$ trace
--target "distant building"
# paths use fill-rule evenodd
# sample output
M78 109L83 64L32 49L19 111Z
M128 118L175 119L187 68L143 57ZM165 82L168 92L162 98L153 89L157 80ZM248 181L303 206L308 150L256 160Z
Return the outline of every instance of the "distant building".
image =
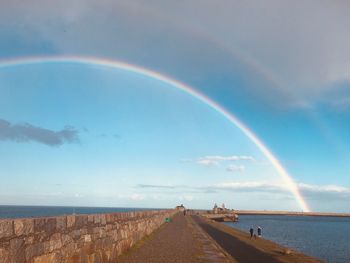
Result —
M177 205L175 209L179 211L183 211L186 210L186 209L183 204L182 204L178 206Z
M222 207L218 207L216 203L215 202L213 209L213 213L216 214L221 214L230 213L230 210L226 208L225 209L225 205L223 204L222 203Z

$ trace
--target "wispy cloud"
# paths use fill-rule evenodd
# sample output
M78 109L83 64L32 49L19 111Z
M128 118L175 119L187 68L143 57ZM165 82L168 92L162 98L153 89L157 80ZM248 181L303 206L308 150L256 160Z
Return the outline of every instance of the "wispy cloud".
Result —
M290 190L284 184L261 181L241 181L239 182L233 181L214 184L198 186L184 185L138 185L137 188L147 188L160 191L161 192L168 192L174 193L174 190L177 190L176 193L189 194L206 194L219 193L223 191L227 191L237 193L256 193L279 194L285 195L287 197L291 196ZM302 183L298 183L298 187L303 196L309 199L322 200L329 198L336 200L350 200L350 188L348 187L337 185L314 185Z
M328 200L326 201L335 200L349 200L350 202L350 188L348 187L337 185L313 185L300 183L298 186L303 196L309 199L318 200Z
M215 166L219 165L219 162L215 160L207 159L201 159L197 161L198 164L206 166Z
M195 162L198 164L206 166L219 166L222 162L226 162L247 161L255 161L255 160L252 156L240 155L223 156L219 155L212 155L208 156L201 157ZM245 168L244 166L240 165L229 165L226 170L230 172L239 172L237 171L243 172Z
M199 159L204 160L222 161L254 161L254 158L251 156L241 155L223 156L217 155L213 155L215 156L208 156L202 157Z
M206 187L207 189L216 190L214 191L223 190L237 192L287 192L288 190L285 186L278 184L264 182L256 181L245 181L243 182L227 182L211 185Z
M144 195L135 193L136 194L132 194L129 198L130 200L137 201L141 201L145 199L145 196Z
M151 188L166 189L174 189L180 187L180 186L165 185L161 185L145 184L140 184L136 186L138 187L136 188Z
M226 170L227 172L231 172L235 173L236 172L244 172L245 170L245 166L241 165L231 165L227 167Z
M0 141L11 141L21 143L34 141L40 143L50 146L59 146L65 143L73 143L79 141L78 132L77 130L70 126L67 126L62 129L63 130L55 131L33 125L28 123L15 124L11 124L10 122L0 118Z
M180 196L180 198L178 199L188 201L193 201L194 199L195 198L191 195L183 195L185 196Z

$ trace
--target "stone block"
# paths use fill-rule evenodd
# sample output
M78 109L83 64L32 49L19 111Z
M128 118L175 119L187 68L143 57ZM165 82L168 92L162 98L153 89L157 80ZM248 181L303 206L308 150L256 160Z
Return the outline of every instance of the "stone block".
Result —
M91 235L84 235L84 242L91 242L92 240Z
M62 246L61 252L62 254L67 256L68 258L71 254L72 256L77 249L77 247L76 243L68 243L68 244L63 247Z
M55 232L56 228L56 218L46 218L42 217L44 218L38 218L34 219L34 232L36 233L40 232L44 232L45 236L48 236Z
M101 220L101 218L99 214L98 215L94 215L94 223L96 224L100 224Z
M72 228L75 224L75 215L71 215L67 216L67 228Z
M105 215L106 219L107 224L108 223L112 223L113 221L113 215L111 214L107 214Z
M58 263L60 262L60 258L58 254L56 253L50 253L52 254L48 254L40 256L35 258L33 262L36 263Z
M102 225L106 225L107 220L106 219L106 215L102 214L100 216L100 222Z
M70 234L70 235L73 239L74 240L78 240L81 236L81 232L78 228L77 230L73 230Z
M24 240L21 238L15 238L11 240L10 241L10 262L19 263L24 263L25 261L25 253Z
M46 253L50 253L54 251L54 250L58 250L63 246L61 238L61 234L59 233L54 233L50 238L50 240L44 243L44 252Z
M8 263L10 261L9 257L9 253L6 249L2 248L0 248L0 263Z
M25 257L26 261L28 261L35 257L42 255L44 252L44 247L43 243L35 243L37 244L30 245L25 248Z
M74 253L70 255L69 254L68 260L67 260L64 262L71 263L79 263L81 262L81 258L80 251L75 251L75 253Z
M13 223L12 220L0 220L0 239L9 237L13 235L14 233L13 227Z
M61 237L61 241L62 239L63 246L65 246L70 243L73 243L74 241L72 237L68 234L62 234Z
M83 235L89 234L88 233L88 229L86 228L81 228L80 230L80 234Z
M33 244L35 240L34 236L30 235L32 236L26 236L24 237L25 245L29 245Z
M65 217L57 217L56 220L56 230L60 231L64 231L66 229L67 225L67 218Z
M104 227L97 227L93 229L93 232L94 236L98 237L96 238L101 238L106 236L106 232Z
M88 215L88 223L93 223L94 221L94 215Z
M34 219L18 219L14 220L14 231L17 236L26 235L33 233L34 233Z
M88 216L84 215L78 215L76 216L75 217L75 225L77 228L81 228L87 225L88 220Z

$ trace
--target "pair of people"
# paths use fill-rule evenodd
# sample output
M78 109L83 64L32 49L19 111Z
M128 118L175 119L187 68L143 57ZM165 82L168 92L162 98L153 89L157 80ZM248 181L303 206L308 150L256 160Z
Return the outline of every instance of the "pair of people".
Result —
M256 235L254 233L254 229L252 226L249 231L250 233L250 238L254 238L252 237L256 238ZM262 235L262 228L259 226L258 225L257 231L258 237L261 237Z

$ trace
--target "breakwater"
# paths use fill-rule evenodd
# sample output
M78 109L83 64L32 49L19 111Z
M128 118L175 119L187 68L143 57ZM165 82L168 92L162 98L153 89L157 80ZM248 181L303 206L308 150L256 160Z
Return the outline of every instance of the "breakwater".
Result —
M30 218L20 219L0 219L0 263L19 263L70 262L74 263L85 262L110 262L115 261L118 256L129 249L134 244L145 236L151 233L162 225L166 218L175 214L176 210L161 210L157 211L148 211L102 214L84 215L74 215L51 217Z
M234 210L235 213L239 215L279 215L298 216L315 216L334 217L350 217L350 213L342 213L322 212L306 212L286 211L279 211L261 210Z

